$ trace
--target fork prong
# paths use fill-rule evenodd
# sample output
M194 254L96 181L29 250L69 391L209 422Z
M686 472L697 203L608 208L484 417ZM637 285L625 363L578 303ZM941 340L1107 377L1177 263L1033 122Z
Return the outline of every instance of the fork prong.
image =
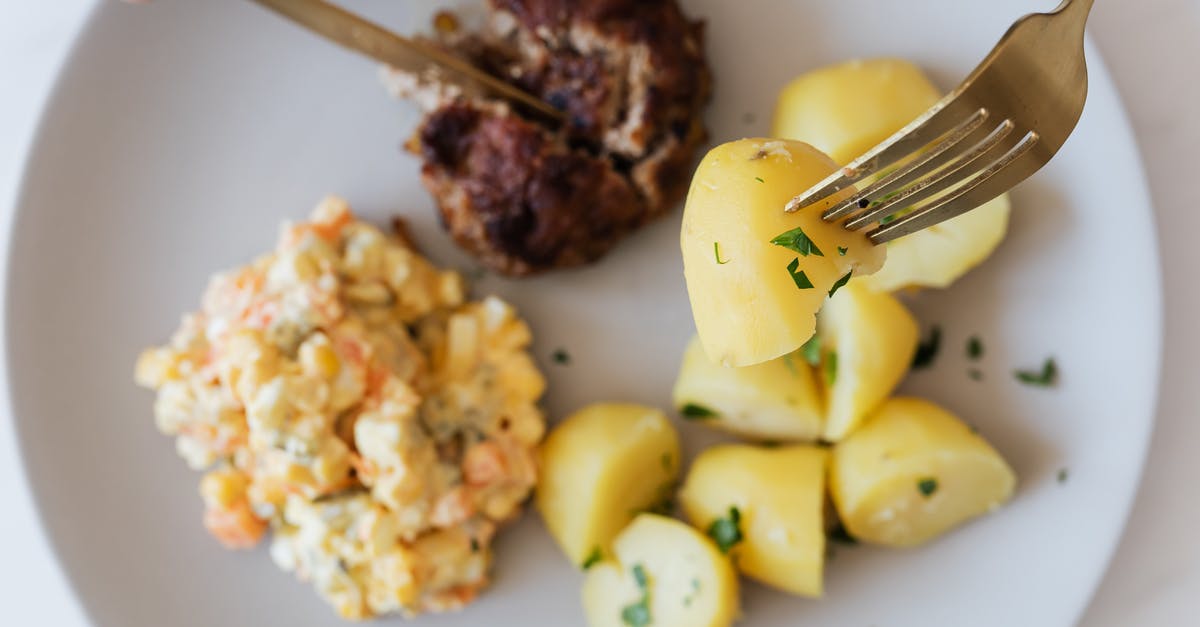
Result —
M1036 172L1041 165L1032 150L1041 137L1035 132L1030 130L1016 145L961 187L927 205L917 208L914 212L886 225L879 226L867 234L877 246L954 218L997 197Z
M820 202L837 193L917 152L963 124L963 115L952 93L911 123L865 154L839 170L788 203L784 209L788 212L794 212Z
M989 116L987 109L979 109L969 117L942 136L932 145L917 153L916 157L907 163L903 163L866 187L825 212L821 218L827 221L835 221L853 213L862 207L862 200L888 193L905 185L901 182L915 180L919 175L914 173L928 171L937 164L944 164L946 155L954 155L954 149L979 129L986 121Z
M1010 134L1015 127L1011 120L1005 120L986 136L963 152L955 154L912 173L906 180L890 187L902 189L896 196L878 205L873 205L852 217L844 226L850 230L859 230L907 206L911 206L933 197L961 183L969 173L968 168L989 153L993 152ZM890 189L880 190L891 193Z

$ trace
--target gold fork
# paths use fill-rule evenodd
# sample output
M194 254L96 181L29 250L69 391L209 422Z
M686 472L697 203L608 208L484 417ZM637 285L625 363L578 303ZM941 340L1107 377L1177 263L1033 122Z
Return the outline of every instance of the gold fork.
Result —
M787 204L786 211L793 212L818 203L842 190L864 182L863 188L834 205L821 216L827 221L845 220L845 229L858 230L875 225L866 235L878 245L954 218L999 196L1038 171L1057 153L1077 124L1085 105L1088 83L1083 45L1085 25L1094 0L1065 0L1053 13L1029 15L1017 21L994 49L958 88L893 136Z

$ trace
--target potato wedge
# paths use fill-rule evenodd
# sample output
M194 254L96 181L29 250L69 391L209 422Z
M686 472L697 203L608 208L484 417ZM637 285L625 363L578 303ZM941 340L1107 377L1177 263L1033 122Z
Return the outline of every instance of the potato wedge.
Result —
M821 393L812 367L800 355L790 354L782 358L743 368L728 368L712 363L697 338L693 338L686 349L678 378L673 391L674 405L685 418L702 421L707 425L745 437L762 440L794 441L805 442L820 439L824 421Z
M919 327L913 315L892 295L871 290L857 281L852 282L830 299L818 319L822 359L822 376L826 390L827 408L823 438L830 442L838 442L853 432L867 414L889 397L911 367L912 358L919 340Z
M845 528L858 540L893 547L917 546L972 518L995 509L1011 498L1017 480L1011 468L985 440L952 414L930 402L911 398L894 398L885 403L859 430L834 448L830 473L831 495Z
M610 542L637 513L657 507L673 496L681 462L679 436L667 417L657 409L627 404L596 404L578 411L552 430L543 444L540 455L541 477L535 496L536 504L549 530L569 559L578 566L607 553Z
M859 280L865 285L877 291L891 292L907 288L946 288L989 257L1005 238L1012 206L1008 194L1003 194L990 202L948 221L894 241L887 245L888 261L880 271Z
M854 60L811 71L793 80L780 93L775 110L772 134L776 137L806 142L829 155L837 165L845 165L908 124L941 98L941 94L917 66L903 59L881 58L868 60Z
M799 348L814 334L814 317L832 287L852 271L856 277L876 270L884 263L884 247L872 246L865 236L819 219L827 202L793 213L784 213L785 204L836 169L830 159L806 143L776 140L745 139L718 146L706 155L694 176L684 212L681 237L685 275L699 337L711 361L726 366L747 366L778 358Z
M829 155L838 165L845 165L902 128L938 101L942 95L917 66L903 60L884 58L843 63L811 72L794 80L781 92L776 109L773 134L778 137L808 142ZM1005 237L1010 211L1010 201L1006 194L980 207L944 223L890 243L888 247L888 261L880 271L860 280L877 291L893 291L908 287L945 288L989 256Z
M613 543L613 556L589 568L583 587L583 603L588 622L593 627L627 627L634 625L705 627L723 627L731 625L738 613L738 580L729 559L719 551L707 537L678 520L651 514L641 514L617 536Z
M680 503L689 520L727 546L737 569L749 577L793 594L819 598L823 590L822 577L826 542L823 521L828 453L825 449L804 445L769 448L741 445L724 445L705 450L693 463L680 495ZM733 529L741 533L741 541L731 534Z

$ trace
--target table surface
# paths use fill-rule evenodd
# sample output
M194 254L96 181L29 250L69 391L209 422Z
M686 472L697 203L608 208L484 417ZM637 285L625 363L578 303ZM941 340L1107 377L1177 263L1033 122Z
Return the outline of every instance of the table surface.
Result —
M1189 272L1200 265L1200 249L1188 245L1188 234L1200 231L1200 211L1188 210L1189 184L1198 161L1184 150L1200 144L1200 82L1192 80L1200 53L1200 0L1140 0L1139 2L1098 2L1091 27L1129 110L1139 140L1156 205L1166 296L1166 340L1158 422L1142 484L1123 541L1081 625L1088 627L1179 625L1194 623L1195 600L1200 594L1200 535L1194 533L1200 510L1190 479L1200 476L1200 457L1191 448L1200 438L1200 420L1193 419L1196 406L1188 390L1200 369L1192 356L1200 354L1200 295ZM24 154L31 140L38 114L71 42L94 0L0 0L0 79L5 95L0 101L0 225L9 223ZM87 625L53 557L40 527L23 477L10 417L0 415L0 494L6 495L5 515L0 517L0 551L8 566L0 569L0 601L6 625Z

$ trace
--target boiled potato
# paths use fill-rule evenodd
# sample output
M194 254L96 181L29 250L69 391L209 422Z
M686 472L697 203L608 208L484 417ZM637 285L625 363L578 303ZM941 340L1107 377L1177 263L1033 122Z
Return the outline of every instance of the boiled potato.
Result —
M605 554L612 539L638 512L657 507L672 497L681 462L678 434L665 415L656 409L626 404L597 404L580 410L551 431L541 449L541 478L535 496L536 503L549 530L570 560L580 566Z
M840 441L855 430L866 415L889 397L908 371L919 340L919 325L906 307L890 294L875 292L855 280L830 299L819 317L819 339L822 355L822 375L826 389L827 409L823 439L830 442Z
M774 134L778 137L805 141L828 154L838 165L845 165L907 125L939 100L941 93L915 65L899 59L877 59L849 62L814 71L794 80L780 94L774 119ZM900 239L888 245L888 261L880 271L861 280L877 291L892 291L907 287L944 288L984 260L995 250L1006 234L1010 207L1008 195L1003 196L945 223Z
M876 270L883 264L884 248L873 246L862 233L845 231L839 224L824 223L819 216L836 198L791 214L784 211L787 202L836 170L832 161L813 147L800 142L760 139L745 139L718 146L706 155L694 176L685 207L681 235L685 276L699 337L711 360L725 366L747 366L777 358L796 350L814 334L814 318L831 288L852 272L856 277Z
M687 418L701 420L708 425L746 437L765 440L814 441L821 437L823 425L823 409L819 388L812 368L801 355L793 354L761 364L740 368L727 368L713 363L707 356L697 337L693 338L687 347L673 395L676 408Z
M666 627L722 627L731 625L738 613L738 580L729 559L705 536L685 524L670 518L642 513L613 542L613 557L588 568L583 589L583 602L588 622L592 627L628 627L632 625L650 625Z
M831 495L842 522L851 535L863 541L894 547L906 547L921 544L970 519L997 508L1011 498L1016 482L1012 469L988 443L955 416L930 402L909 398L895 398L885 403L859 430L834 448L831 466Z
M680 495L680 503L690 521L728 547L737 569L749 577L785 591L818 598L823 591L822 574L825 556L824 511L828 450L804 445L769 448L740 445L726 445L707 449L694 461Z
M1009 196L1005 194L981 206L950 220L896 240L887 245L888 261L880 271L859 280L876 291L895 291L905 288L945 288L989 257L999 245L1006 235L1011 207Z
M906 60L884 58L871 60L856 60L812 71L795 79L782 90L777 101L773 125L773 136L807 142L829 155L838 165L846 165L911 122L940 99L941 95L919 68Z

